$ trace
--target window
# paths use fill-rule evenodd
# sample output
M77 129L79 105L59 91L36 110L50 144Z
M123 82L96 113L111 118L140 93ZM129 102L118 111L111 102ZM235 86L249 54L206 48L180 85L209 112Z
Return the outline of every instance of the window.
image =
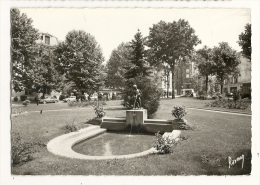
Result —
M50 37L49 36L45 36L45 44L51 45L50 44Z
M238 83L238 78L236 77L234 77L234 81L232 82L237 83Z
M190 76L190 74L186 74L186 78L189 78Z

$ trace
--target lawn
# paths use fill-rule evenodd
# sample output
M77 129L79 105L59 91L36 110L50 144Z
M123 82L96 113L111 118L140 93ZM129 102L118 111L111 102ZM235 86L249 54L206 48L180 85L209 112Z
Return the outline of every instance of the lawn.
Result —
M21 174L42 175L233 175L250 174L251 170L251 117L244 115L235 115L202 111L203 110L188 109L188 114L184 117L195 130L182 131L182 136L186 139L176 146L173 153L162 155L150 155L142 157L130 159L91 161L86 160L70 159L54 155L48 151L46 147L38 147L39 152L35 153L32 161L13 167L12 168L12 174L23 175ZM25 141L41 141L46 144L52 139L65 133L64 126L73 123L80 128L90 126L85 123L96 115L91 107L85 108L70 108L63 102L55 104L38 105L32 104L25 108L29 112L27 116L12 117L12 132L19 132ZM161 105L157 113L155 118L172 119L170 112L173 105L184 105L187 107L192 107L203 108L208 100L200 100L189 98L175 98L177 99L161 100ZM243 154L245 155L244 169L241 169L241 163L237 163L229 169L228 164L227 157L231 156L233 160ZM121 110L109 108L106 115L110 117L121 117L125 114L125 110ZM108 103L107 107L119 106L121 101L112 101ZM43 113L35 112L44 109ZM60 111L46 111L51 110L58 109ZM123 147L128 147L125 142Z

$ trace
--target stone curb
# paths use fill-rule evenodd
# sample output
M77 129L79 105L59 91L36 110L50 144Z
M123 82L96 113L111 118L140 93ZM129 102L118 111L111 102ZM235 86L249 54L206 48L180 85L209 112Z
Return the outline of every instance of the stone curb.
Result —
M132 154L123 155L105 156L90 156L77 153L76 152L72 150L72 146L79 142L95 136L99 134L104 133L107 129L103 129L98 126L89 126L88 128L82 129L77 132L73 132L57 137L52 140L47 144L47 148L51 153L65 157L74 159L95 160L101 160L118 159L122 159L139 157L150 154L154 154L158 151L154 148L138 153Z
M191 107L185 107L188 109L202 110L209 111L218 112L223 113L238 114L249 116L252 116L252 114L243 112L238 112L230 111L226 110L228 111L216 109L207 109L203 108Z

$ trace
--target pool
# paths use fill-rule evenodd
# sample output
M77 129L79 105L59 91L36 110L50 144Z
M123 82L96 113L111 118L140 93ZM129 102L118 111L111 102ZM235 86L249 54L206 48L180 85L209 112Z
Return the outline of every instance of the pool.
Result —
M124 155L138 153L152 148L155 142L155 136L150 134L131 134L123 132L106 132L102 134L86 140L80 142L76 144L72 147L72 150L78 153L90 156L105 156Z

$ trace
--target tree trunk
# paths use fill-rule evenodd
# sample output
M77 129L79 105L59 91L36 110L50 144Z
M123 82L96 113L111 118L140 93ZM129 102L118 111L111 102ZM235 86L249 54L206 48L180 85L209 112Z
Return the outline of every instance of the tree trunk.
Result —
M167 75L167 98L169 98L169 72Z
M175 94L174 81L174 75L175 63L171 69L172 75L172 99L175 99Z
M221 77L221 95L223 92L223 74Z
M208 93L208 75L206 73L206 88L205 86L206 90L205 88L207 95Z

